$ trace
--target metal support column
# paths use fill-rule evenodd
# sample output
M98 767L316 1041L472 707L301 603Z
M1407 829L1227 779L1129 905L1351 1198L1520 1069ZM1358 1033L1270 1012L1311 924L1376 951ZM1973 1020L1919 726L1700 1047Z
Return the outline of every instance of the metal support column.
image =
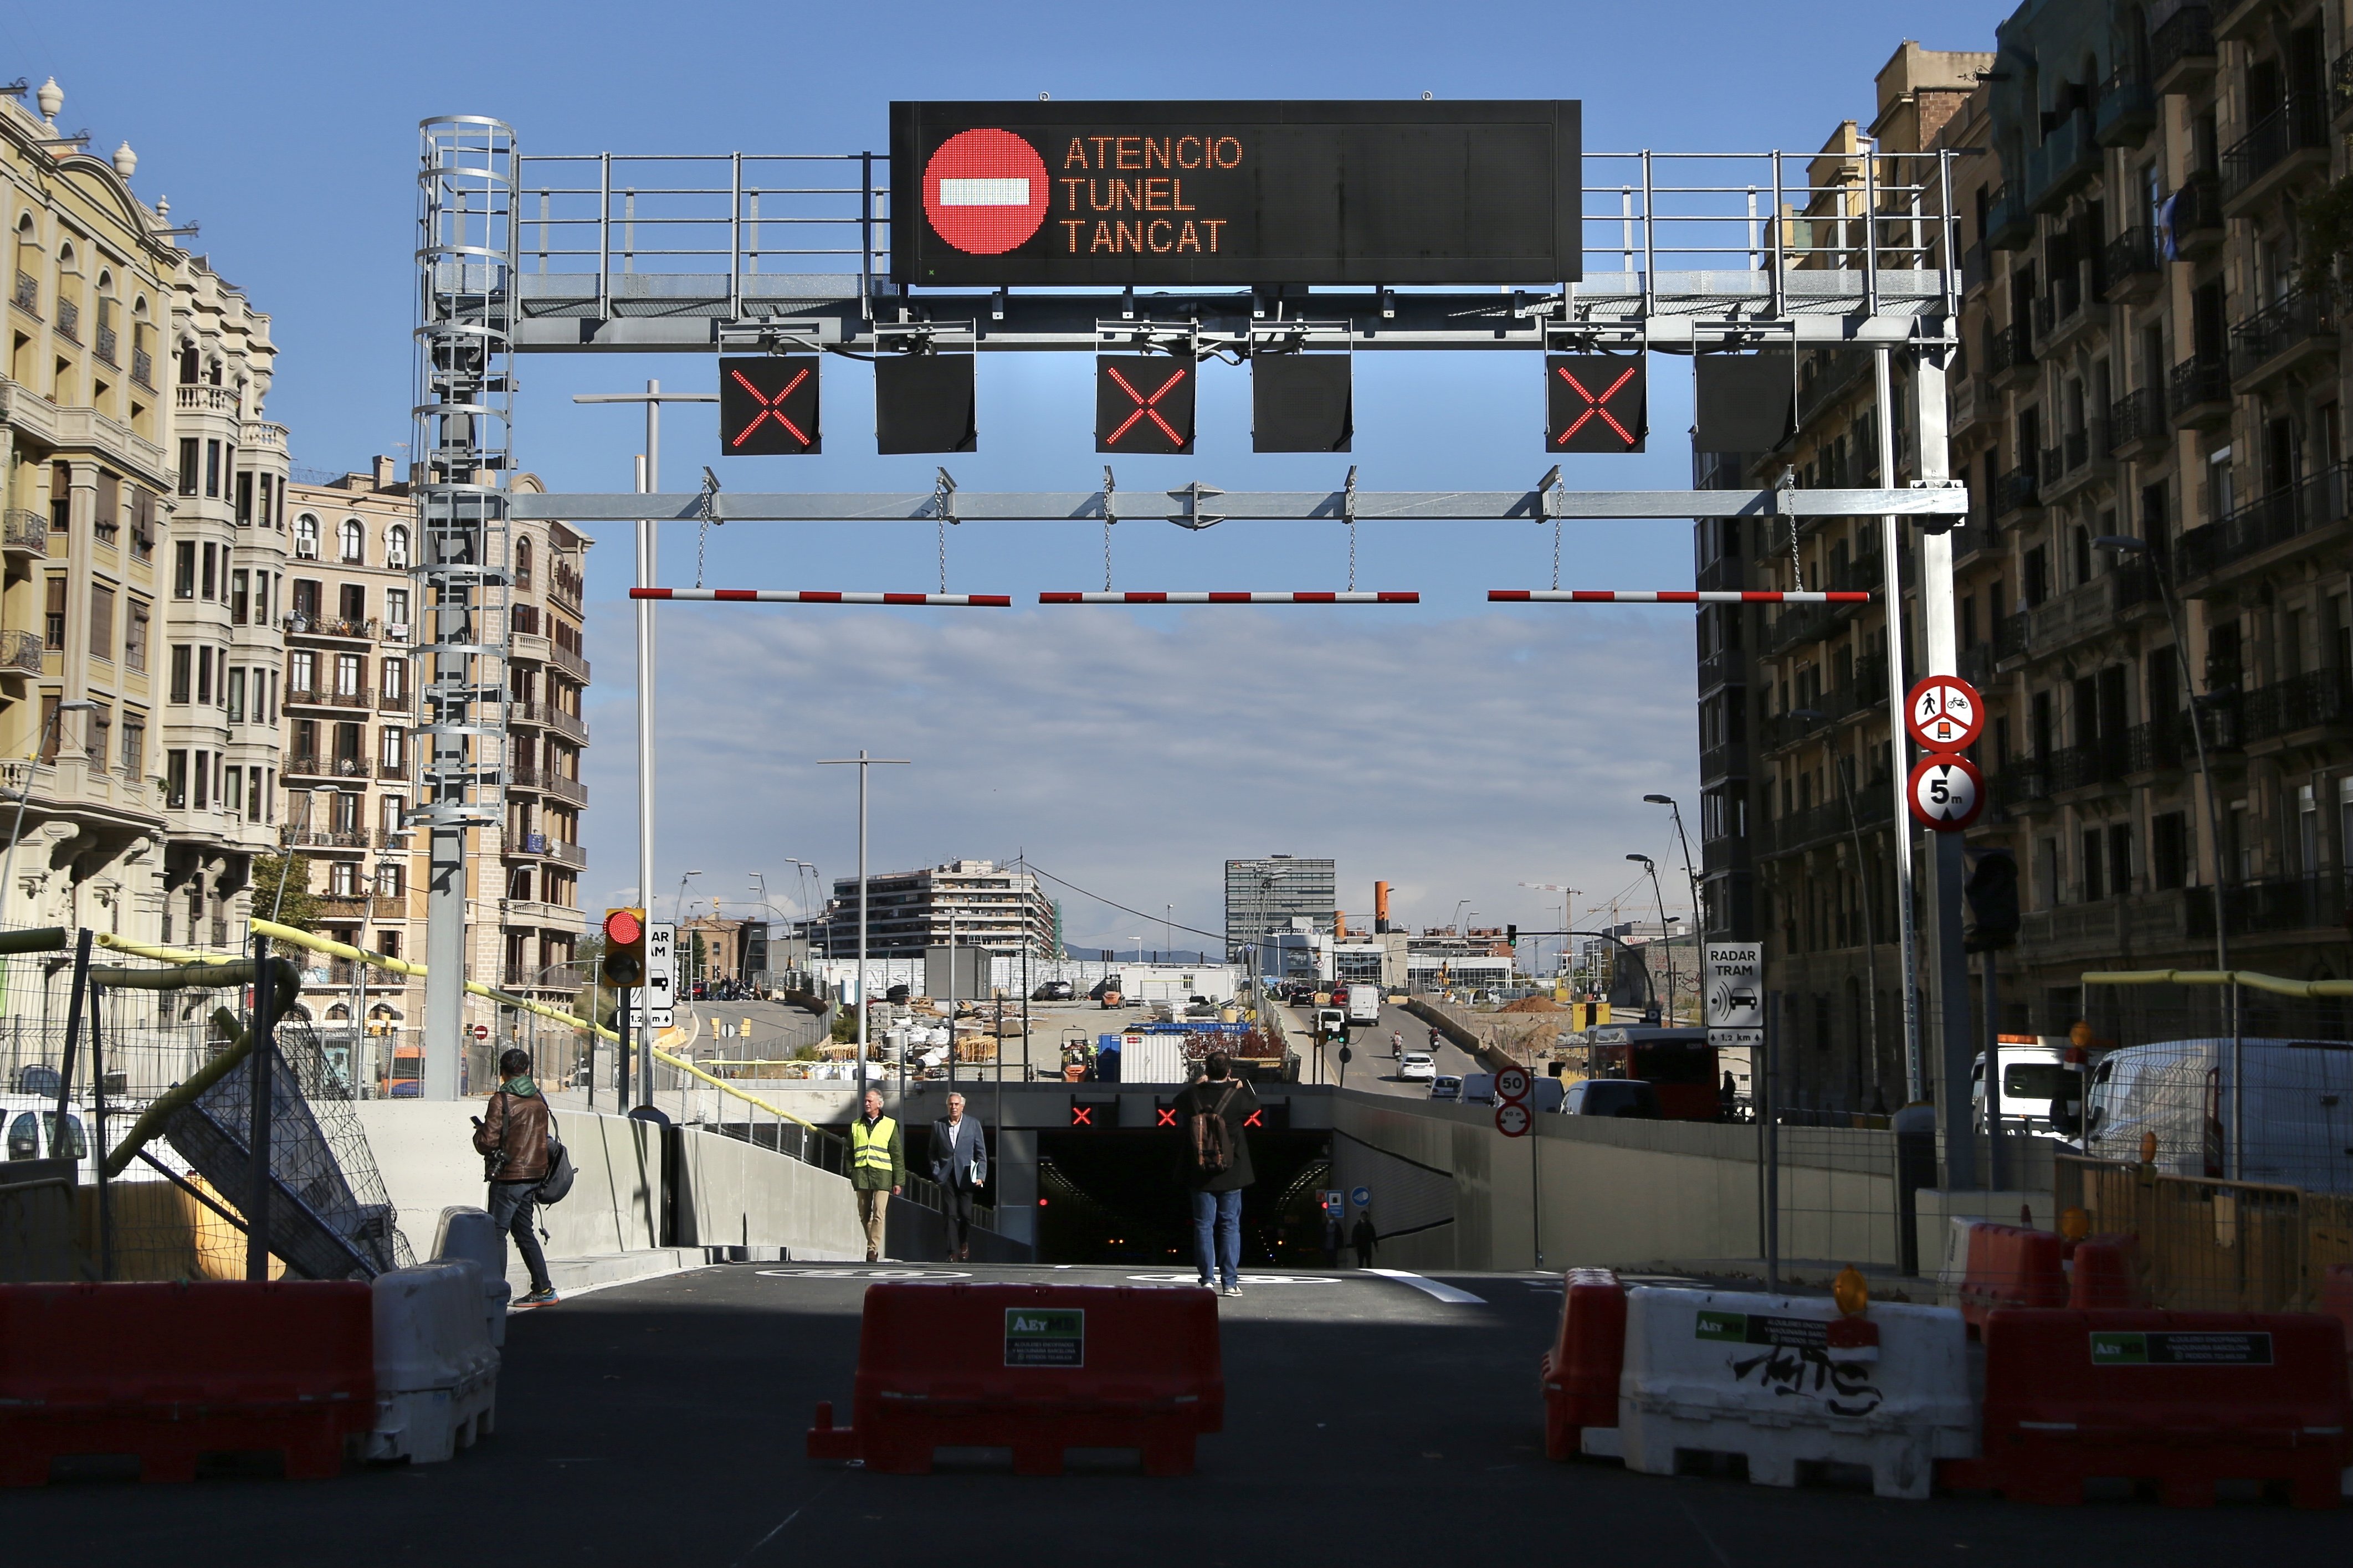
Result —
M1909 750L1901 717L1906 707L1905 616L1901 568L1908 530L1900 518L1891 515L1882 517L1883 606L1885 619L1886 659L1891 722L1891 784L1895 798L1891 834L1894 846L1905 1057L1907 1100L1916 1101L1926 1093L1920 1009L1920 971L1915 895L1914 840L1906 793ZM1882 488L1892 487L1894 474L1894 409L1890 353L1883 348L1874 353L1879 478Z
M468 946L467 847L470 832L500 825L505 777L508 481L512 469L513 279L518 268L513 205L518 156L512 129L492 119L448 115L422 121L417 256L421 271L411 455L419 541L416 574L425 639L414 650L426 667L417 797L406 820L428 833L427 963L422 1098L453 1100L460 1093Z

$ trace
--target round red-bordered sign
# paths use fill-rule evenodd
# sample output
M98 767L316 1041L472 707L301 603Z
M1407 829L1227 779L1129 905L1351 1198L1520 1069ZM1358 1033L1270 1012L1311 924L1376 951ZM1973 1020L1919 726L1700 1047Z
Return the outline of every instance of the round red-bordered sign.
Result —
M1983 808L1986 791L1981 772L1966 758L1953 753L1933 753L1920 759L1909 773L1906 795L1913 818L1934 831L1958 832L1974 823Z
M1010 132L994 128L975 128L952 136L935 150L923 170L923 207L932 228L947 245L970 255L995 256L1013 250L1031 237L1042 223L1050 192L1045 163L1031 143Z
M1516 1138L1526 1135L1532 1128L1531 1112L1525 1105L1517 1101L1505 1101L1496 1108L1494 1120L1497 1130L1505 1136Z
M1905 720L1907 733L1922 748L1937 752L1963 751L1975 742L1982 732L1985 720L1983 700L1974 688L1956 676L1930 675L1918 681L1908 695Z
M1525 1099L1532 1086L1532 1078L1527 1069L1515 1065L1503 1068L1495 1074L1494 1088L1497 1098L1504 1102L1516 1102Z

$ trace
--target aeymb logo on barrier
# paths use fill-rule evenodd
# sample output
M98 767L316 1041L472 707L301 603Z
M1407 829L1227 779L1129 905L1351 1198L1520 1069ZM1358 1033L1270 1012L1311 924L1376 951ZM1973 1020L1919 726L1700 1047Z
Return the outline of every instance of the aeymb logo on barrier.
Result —
M926 164L923 183L923 210L932 228L945 242L968 255L997 256L1014 250L1035 235L1047 211L1050 185L1043 160L1029 142L1004 130L979 128L962 132L942 143Z
M1084 1363L1084 1309L1006 1309L1005 1366L1011 1367L1081 1368Z

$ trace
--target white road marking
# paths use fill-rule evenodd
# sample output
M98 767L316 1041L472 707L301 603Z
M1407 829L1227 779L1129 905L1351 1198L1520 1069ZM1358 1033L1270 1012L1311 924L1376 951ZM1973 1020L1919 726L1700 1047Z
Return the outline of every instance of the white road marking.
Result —
M1370 1268L1367 1272L1405 1284L1420 1290L1443 1302L1458 1304L1487 1304L1483 1298L1446 1284L1407 1271L1384 1268Z
M962 1271L869 1268L775 1268L756 1270L762 1277L823 1279L969 1279L971 1274Z
M941 205L945 206L982 206L1001 205L1026 206L1031 199L1030 182L1027 177L944 178L941 181Z
M1239 1277L1238 1283L1244 1286L1266 1286L1334 1283L1338 1281L1325 1277L1300 1277L1275 1275L1251 1275L1245 1273ZM1131 1281L1159 1284L1198 1284L1198 1278L1196 1274L1139 1274L1127 1277Z

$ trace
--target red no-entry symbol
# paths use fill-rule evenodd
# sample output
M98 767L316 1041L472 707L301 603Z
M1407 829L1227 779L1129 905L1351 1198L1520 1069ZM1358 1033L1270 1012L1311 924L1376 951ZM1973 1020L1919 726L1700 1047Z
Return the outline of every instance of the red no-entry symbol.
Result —
M722 451L730 455L804 455L820 450L819 402L819 358L812 355L770 356L727 357L721 361L720 396Z
M1597 355L1549 355L1546 359L1547 414L1547 449L1556 452L1639 452L1644 449L1646 384L1644 362L1641 356Z
M1097 451L1191 454L1195 430L1195 379L1189 365L1173 363L1164 356L1098 356Z
M923 169L923 208L933 231L954 248L972 255L995 256L1015 249L1037 233L1047 209L1050 187L1047 171L1039 153L1023 138L1000 129L977 127L952 136L935 150Z

